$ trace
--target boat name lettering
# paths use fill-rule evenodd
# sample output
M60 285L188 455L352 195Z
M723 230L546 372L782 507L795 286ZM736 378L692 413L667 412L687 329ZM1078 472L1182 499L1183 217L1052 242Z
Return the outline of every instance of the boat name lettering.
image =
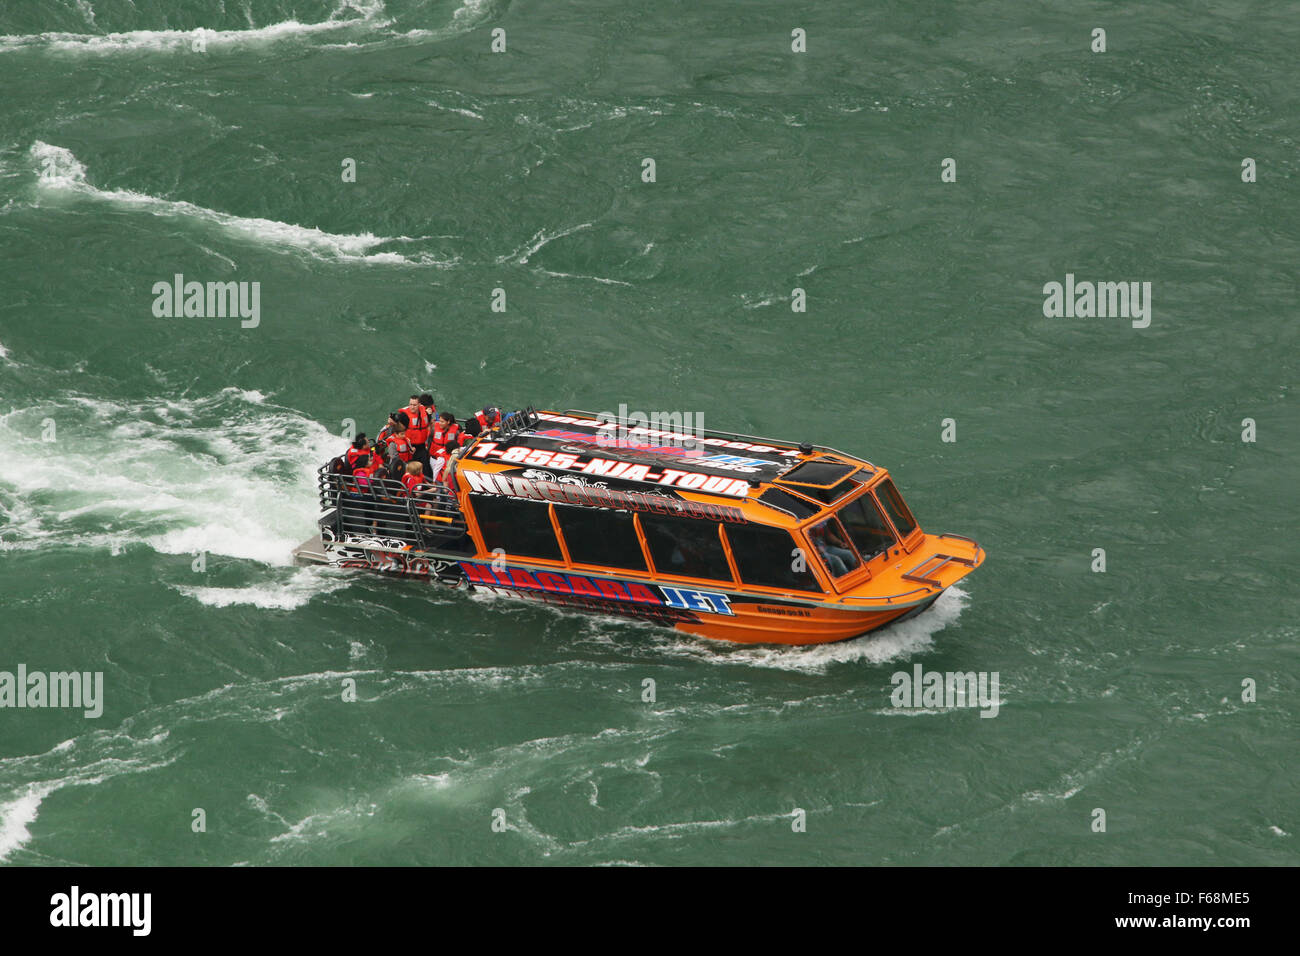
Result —
M583 595L592 598L644 604L662 605L663 603L647 585L567 573L530 570L508 566L494 571L491 565L461 560L460 565L472 583L522 590L546 591L567 594Z
M747 497L750 485L747 480L701 474L665 468L658 471L649 466L598 458L585 459L580 456L518 446L501 451L497 443L478 441L470 455L475 458L485 459L495 457L504 462L576 472L606 478L656 483L663 486L740 498ZM490 486L483 489L489 493L535 498L540 496L529 491L500 490ZM660 510L645 503L640 507L625 504L600 506L631 508L635 510ZM603 491L605 497L621 495L630 501L636 493ZM466 470L462 472L472 483L477 472ZM545 500L569 502L568 498L549 497ZM723 520L744 520L740 516ZM511 479L516 483L524 479Z
M670 607L675 607L687 610L695 610L735 616L730 606L730 598L725 594L685 588L662 586L658 589L665 595L665 604Z

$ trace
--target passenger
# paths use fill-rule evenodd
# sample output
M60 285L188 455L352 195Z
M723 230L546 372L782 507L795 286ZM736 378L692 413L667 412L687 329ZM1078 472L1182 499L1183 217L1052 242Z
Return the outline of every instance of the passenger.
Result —
M449 453L446 464L441 473L441 481L452 494L457 493L457 471L456 467L459 460L465 453L467 446L456 442L448 444L447 449Z
M382 475L384 466L381 459L376 455L371 455L366 458L359 459L352 472L354 486L360 491L366 492L372 488L372 479L378 474Z
M416 492L425 481L422 464L415 460L407 462L402 480L402 482L408 493L412 494Z
M409 418L404 411L390 412L387 423L377 436L375 444L381 455L386 455L386 444L398 429L399 420L403 429L409 425Z
M450 441L457 440L460 433L460 428L453 413L444 410L438 417L430 434L429 445L431 456L439 449L445 448Z
M376 454L359 460L352 473L351 481L347 483L348 496L354 500L358 513L358 519L363 527L373 530L376 526L377 517L372 503L383 473L382 462Z
M365 433L360 433L346 451L346 458L349 466L355 469L357 463L363 459L368 459L370 455L370 451L368 441Z
M453 437L436 449L431 456L431 467L429 480L432 482L439 481L444 485L448 484L448 479L451 470L450 466L454 457L458 457L460 446L459 441Z
M406 436L407 415L399 410L391 415L392 425L384 430L389 432L382 447L382 453L388 469L388 476L395 481L400 481L405 469L405 464L414 458L415 452L414 447Z
M422 396L412 395L407 406L404 410L408 418L407 438L417 447L423 446L427 442L431 421L431 416L427 406L421 403Z
M481 410L468 418L465 423L463 431L468 435L476 437L490 431L500 425L502 418L500 409L494 406L490 406Z
M364 491L368 486L368 480L370 472L370 458L358 459L351 472L351 481L345 483L345 487L352 491Z
M448 458L448 454L444 448L438 448L433 451L430 456L430 470L428 478L429 482L435 482L439 481L442 472L446 464Z
M433 416L428 405L423 402L426 397L432 402L431 396L423 395L421 396L412 396L410 405L404 410L409 420L406 436L412 444L414 451L414 459L424 465L427 472L429 459L428 444L430 429L433 422Z
M857 566L859 562L856 554L834 529L829 519L809 530L810 538L834 577L838 578Z

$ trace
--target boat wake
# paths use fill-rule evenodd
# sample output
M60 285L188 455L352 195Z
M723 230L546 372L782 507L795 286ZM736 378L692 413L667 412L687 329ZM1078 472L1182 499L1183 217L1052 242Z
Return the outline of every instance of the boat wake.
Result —
M289 566L292 550L314 526L316 514L315 469L343 441L295 411L270 405L259 392L228 388L200 398L121 401L65 396L0 415L0 441L12 452L0 458L0 550L39 550L73 546L103 548L115 556L139 545L167 554L205 553ZM216 593L221 589L198 589L192 596L209 604L307 601L293 583L281 597ZM58 441L53 446L41 440L45 420L56 424Z
M53 198L71 196L105 202L160 217L187 220L215 228L228 235L275 248L304 252L316 259L400 265L451 267L459 263L459 258L446 259L429 252L406 254L380 248L387 245L416 243L433 237L384 237L366 233L354 235L328 233L319 229L260 218L243 217L199 206L188 202L168 200L128 190L103 190L87 182L86 167L68 149L37 141L28 152L38 177L38 196Z
M347 587L350 583L345 574L331 569L311 567L298 569L282 581L255 584L243 587L205 587L182 585L173 585L177 591L209 607L222 608L233 606L250 606L265 610L294 610L305 605L315 598Z
M120 730L96 730L87 735L62 742L44 754L0 758L0 863L6 862L33 839L29 826L36 821L43 801L53 793L66 787L91 786L121 775L154 771L170 765L177 757L168 741L169 731L159 730L144 738L136 738Z
M95 55L177 53L191 50L200 34L207 52L215 53L261 49L274 44L306 42L328 47L357 47L444 38L468 32L496 14L504 4L493 0L464 0L442 27L412 26L413 18L389 11L382 0L341 0L324 21L299 22L290 7L288 19L259 27L251 22L242 29L212 28L199 24L193 29L141 29L91 33L49 31L35 34L0 35L0 54L24 51L70 55ZM213 21L226 14L224 4L212 13ZM88 18L88 25L96 25L93 14Z
M824 674L834 665L859 663L878 664L909 659L932 648L935 634L956 622L969 602L969 594L956 585L947 589L930 608L915 617L890 625L858 638L834 643L805 646L787 646L769 645L730 647L714 641L670 639L669 653L717 664L772 668L799 672Z

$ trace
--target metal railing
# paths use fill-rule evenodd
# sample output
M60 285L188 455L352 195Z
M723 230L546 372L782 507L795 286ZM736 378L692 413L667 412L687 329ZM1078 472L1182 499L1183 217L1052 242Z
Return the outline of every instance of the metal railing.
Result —
M880 603L891 604L895 601L919 593L927 593L932 589L927 587L921 587L897 594L884 596L847 596L840 599L843 604L868 603Z
M712 429L702 429L699 437L724 439L734 441L743 441L752 444L769 444L782 445L798 449L801 443L784 440L723 431ZM832 447L807 442L814 450L842 456L855 462L859 462L872 469L873 473L880 470L877 466L857 456L849 454ZM600 417L624 426L629 424L643 426L644 422L635 422L603 412ZM599 418L597 413L584 410L568 409L564 414L571 417L580 416L593 419Z
M935 575L949 563L956 563L972 569L975 565L975 560L944 554L934 554L926 558L900 577L904 580L915 581L933 587L942 587L941 583ZM921 570L934 562L938 562L923 572Z
M329 513L337 541L374 537L397 540L419 549L428 549L443 541L460 537L466 533L466 523L455 496L443 485L426 485L411 493L399 482L375 476L361 481L349 475L329 472L327 466L318 470L318 487L322 512Z
M521 432L534 428L540 423L540 419L534 407L530 405L523 409L512 412L504 416L501 423L496 430L496 435L502 438L509 438Z

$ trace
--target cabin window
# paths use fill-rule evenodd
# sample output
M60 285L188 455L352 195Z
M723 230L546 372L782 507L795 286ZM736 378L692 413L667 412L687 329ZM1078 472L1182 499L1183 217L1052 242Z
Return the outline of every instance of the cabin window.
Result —
M866 494L850 502L838 510L837 514L863 559L868 560L886 550L896 541L872 495Z
M795 554L796 546L789 532L778 528L749 524L745 525L727 525L725 530L742 583L790 590L815 591L822 590L809 567L806 556Z
M548 503L472 494L470 500L487 552L502 548L507 558L519 557L563 561L562 555L549 518Z
M876 488L877 497L901 538L906 539L916 528L916 522L891 479L886 478Z
M831 458L806 461L781 475L779 481L827 488L837 483L854 472L858 466L849 465Z
M718 524L703 520L642 514L640 519L657 573L731 581L732 576L720 538Z
M758 501L787 513L800 520L816 514L819 508L806 500L775 487L771 487L758 496Z
M631 513L600 509L558 506L556 513L572 562L578 564L599 565L642 572L647 570Z
M837 518L831 516L808 530L809 538L831 575L838 579L861 566L861 560L850 541L848 534Z

